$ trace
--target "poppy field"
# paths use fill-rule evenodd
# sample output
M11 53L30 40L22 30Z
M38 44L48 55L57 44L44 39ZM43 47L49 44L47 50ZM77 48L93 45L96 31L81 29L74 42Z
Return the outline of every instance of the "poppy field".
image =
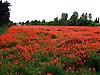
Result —
M99 75L100 73L100 27L73 26L12 26L1 36L0 37L0 75Z

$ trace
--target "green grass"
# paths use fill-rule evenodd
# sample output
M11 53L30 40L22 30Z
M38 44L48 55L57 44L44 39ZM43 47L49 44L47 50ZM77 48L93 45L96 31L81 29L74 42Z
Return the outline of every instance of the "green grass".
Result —
M7 32L6 31L9 27L6 25L1 25L0 28L0 37L3 33Z

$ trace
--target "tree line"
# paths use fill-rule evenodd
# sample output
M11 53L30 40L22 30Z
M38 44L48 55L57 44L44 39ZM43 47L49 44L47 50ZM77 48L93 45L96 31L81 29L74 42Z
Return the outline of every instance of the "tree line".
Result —
M30 21L28 20L25 22L19 22L19 24L24 25L51 25L58 26L56 25L63 26L99 26L100 25L99 22L99 17L97 17L93 22L92 18L92 14L91 13L87 14L89 13L81 13L83 14L79 17L78 11L77 13L76 11L74 12L73 13L69 19L68 18L68 13L62 13L61 17L59 20L58 17L55 17L53 21L46 22L45 19L41 21L39 20L34 20Z
M25 22L19 22L20 25L51 25L58 26L56 25L63 26L99 26L100 25L99 22L99 17L97 17L93 22L92 18L92 14L91 13L87 14L89 13L83 13L81 14L83 15L79 16L78 12L74 11L76 12L73 12L73 13L69 19L68 18L68 13L63 13L62 12L61 17L59 20L58 17L55 17L53 21L46 22L46 20L45 19L41 21L39 20L34 20L30 21L28 20ZM10 16L10 11L9 6L11 6L9 2L8 1L2 2L2 0L0 2L0 25L5 24L11 25L15 25L18 23L15 23L9 20Z

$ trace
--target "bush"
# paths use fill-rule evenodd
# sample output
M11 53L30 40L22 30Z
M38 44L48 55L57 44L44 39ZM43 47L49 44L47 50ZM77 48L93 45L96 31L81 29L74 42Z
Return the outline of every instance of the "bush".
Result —
M1 25L0 28L0 35L2 35L9 27L6 25Z
M52 75L65 75L65 74L62 68L62 65L50 64L46 64L44 65L40 68L41 74L42 75L46 75L48 73L52 73Z
M95 68L95 69L97 72L100 71L100 55L94 53L90 53L88 59L87 57L87 62L85 64L86 67L91 68Z

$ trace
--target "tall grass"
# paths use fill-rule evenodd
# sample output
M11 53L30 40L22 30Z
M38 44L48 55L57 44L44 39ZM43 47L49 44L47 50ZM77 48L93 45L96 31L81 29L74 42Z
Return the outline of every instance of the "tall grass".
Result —
M0 37L5 31L6 33L6 31L9 27L6 25L1 25L0 28Z

